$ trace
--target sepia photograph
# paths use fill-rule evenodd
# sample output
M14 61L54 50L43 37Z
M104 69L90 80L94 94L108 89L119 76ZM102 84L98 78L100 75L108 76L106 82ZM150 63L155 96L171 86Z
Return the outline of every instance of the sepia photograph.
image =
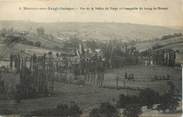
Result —
M142 10L142 7L133 7L129 6L128 0L124 1L127 6L123 7L113 2L104 5L112 5L112 7L107 7L103 8L104 4L100 6L87 6L88 2L84 3L79 7L77 3L73 2L64 1L62 7L57 4L61 2L42 1L26 2L16 0L13 2L2 0L0 4L0 43L0 117L98 117L181 117L182 113L182 77L183 55L183 19L182 11L175 13L175 11L181 10L183 4L178 4L182 0L175 0L175 3L170 2L162 5L162 0L158 0L160 4L155 8L150 7L152 3L156 6L155 2L144 1L139 0L142 4L134 2L135 5L147 4L141 12L136 10ZM150 15L148 10L161 10L159 11L153 11ZM105 16L106 12L110 13ZM72 5L68 6L69 2ZM51 9L55 11L48 11Z

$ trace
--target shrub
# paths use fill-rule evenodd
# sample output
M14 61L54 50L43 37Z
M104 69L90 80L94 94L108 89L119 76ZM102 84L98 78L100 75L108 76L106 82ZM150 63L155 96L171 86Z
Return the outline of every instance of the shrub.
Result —
M139 117L140 114L142 114L141 106L137 104L131 104L127 106L126 106L123 112L124 117Z
M160 100L160 98L159 93L158 93L151 89L147 88L147 89L142 90L139 95L140 100L142 105L146 106L145 105L148 107L146 108L150 108L149 109L153 107L154 104L158 104Z
M164 112L167 110L171 111L169 112L174 112L176 109L178 105L178 101L180 101L176 98L170 93L167 93L161 96L161 98L160 103L157 108L160 112L160 110Z
M45 33L45 31L43 27L39 27L38 29L37 27L37 34L40 35L44 35Z
M68 105L64 104L59 104L58 106L57 104L57 108L60 112L60 115L65 116L67 116L69 112L69 108Z
M70 117L80 117L80 114L82 114L82 111L81 111L79 106L75 103L74 102L72 106L71 104L71 107L69 109L69 113Z
M99 109L95 108L90 112L89 117L100 117L100 113Z
M65 104L58 104L56 108L52 109L44 109L31 112L31 116L50 116L65 117L80 117L81 113L82 113L79 106L75 103L74 103L70 106L69 106Z
M117 107L121 108L125 108L127 106L131 104L139 104L140 106L140 99L136 96L126 96L122 94L122 95L119 96L119 101L117 103Z
M34 44L36 47L40 47L41 46L41 42L40 41L36 41L38 42L34 42L36 43Z
M118 113L116 108L109 103L102 103L99 108L95 108L90 112L89 116L92 117L117 117Z

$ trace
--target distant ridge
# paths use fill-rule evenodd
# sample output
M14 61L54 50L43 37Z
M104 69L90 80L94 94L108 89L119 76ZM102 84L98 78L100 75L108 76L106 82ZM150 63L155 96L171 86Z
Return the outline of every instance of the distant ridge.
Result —
M149 40L161 37L163 35L183 32L183 30L179 29L170 28L158 26L146 25L140 24L120 23L80 23L68 22L62 23L58 22L52 23L43 23L24 21L0 21L0 28L9 28L13 27L14 29L21 30L32 31L36 31L36 28L41 27L45 28L46 33L52 34L56 34L62 38L66 38L72 35L76 34L79 38L87 40L92 39L99 40L103 40L118 39L126 41L131 40Z

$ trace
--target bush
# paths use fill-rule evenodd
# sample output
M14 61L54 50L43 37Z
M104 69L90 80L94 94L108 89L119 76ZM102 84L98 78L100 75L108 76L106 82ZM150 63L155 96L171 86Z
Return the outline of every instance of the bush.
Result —
M142 90L139 95L140 100L142 105L145 106L146 105L148 109L149 107L149 109L153 107L154 104L158 104L160 102L160 98L159 93L158 93L151 89L147 88L147 89Z
M124 108L129 105L132 104L139 104L140 106L140 101L139 97L135 96L126 96L122 94L122 95L119 96L119 101L117 103L117 107L120 108Z
M172 81L168 81L167 83L169 87L169 88L168 92L161 96L159 105L158 106L157 108L160 112L160 110L164 112L167 110L169 110L169 112L175 112L177 107L179 103L178 104L179 99L174 96L175 90L175 86Z
M38 29L37 27L37 34L40 35L44 35L45 33L45 31L43 27L39 27Z
M74 103L70 106L69 106L65 104L58 104L56 108L52 109L45 109L31 112L31 116L50 116L65 117L80 117L81 113L82 113L79 106L75 103Z
M82 114L82 111L81 111L79 106L75 103L73 103L69 109L69 116L72 117L80 117L80 114Z
M140 114L142 114L141 106L136 104L129 104L131 105L126 106L123 112L124 117L139 117Z
M99 108L95 108L90 112L89 116L92 117L117 117L118 113L116 108L109 103L102 103Z
M65 116L67 116L69 112L69 108L68 105L64 104L59 104L58 106L57 104L57 108L60 112L60 115Z
M41 42L40 41L36 41L38 42L34 42L36 43L34 44L36 47L40 47L41 46Z
M89 117L100 117L100 113L99 109L95 108L90 112Z
M175 112L176 109L178 105L178 101L180 101L176 98L170 93L167 93L161 96L160 104L158 105L157 110L165 112L167 110L169 110L169 112Z
M34 44L34 42L33 41L25 40L20 43L33 46Z

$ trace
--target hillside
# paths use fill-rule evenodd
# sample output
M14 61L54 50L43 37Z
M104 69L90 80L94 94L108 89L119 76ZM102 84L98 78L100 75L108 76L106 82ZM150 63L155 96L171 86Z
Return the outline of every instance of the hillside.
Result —
M158 39L153 41L149 41L143 42L138 43L135 45L138 50L143 51L147 49L147 48L151 48L155 46L159 46L158 50L159 49L172 49L176 51L176 62L179 63L183 63L183 36L178 36L180 37L174 37L166 39Z
M135 40L136 42L135 46L138 50L142 51L148 49L146 48L151 48L156 45L161 46L161 48L168 48L173 49L179 52L177 55L178 58L181 62L183 59L183 36L167 38L168 39L161 39L163 35L168 35L176 33L182 33L183 31L183 30L179 29L166 28L166 27L153 26L145 25L121 23L37 23L33 22L17 21L0 21L0 29L5 28L13 28L14 30L21 31L25 31L29 33L26 36L26 40L33 42L41 42L41 47L37 47L29 45L23 44L19 44L13 47L12 48L8 47L9 51L14 50L14 51L19 50L29 49L29 51L34 51L39 53L42 51L55 50L59 50L61 49L58 49L63 47L63 40L71 38L75 36L80 39L85 40L93 39L98 40L113 40L117 39L122 40L125 42ZM37 36L37 29L39 28L41 27L45 30L45 34L41 36ZM0 41L1 47L1 48L6 45L1 46L3 45ZM29 52L27 53L31 53L33 52ZM3 51L2 48L1 51ZM11 52L6 52L9 53Z
M88 39L105 40L118 39L126 41L131 40L148 40L160 37L162 35L164 35L177 32L183 32L183 28L182 30L178 29L173 29L165 27L156 26L144 25L135 24L121 23L38 23L34 22L16 21L0 21L0 28L7 27L5 28L10 28L12 27L16 29L21 30L31 31L35 32L38 27L42 27L44 28L46 33L55 35L60 39L65 39L71 36L76 35L81 39L85 39L88 40Z
M0 44L0 58L3 60L8 60L11 53L12 54L18 53L29 56L35 54L40 55L44 55L44 53L48 53L50 50L45 48L37 47L32 46L23 44L15 43L15 44L8 46L4 44ZM52 50L52 52L56 53L55 52L57 51Z
M154 46L160 46L160 48L167 48L175 50L180 50L178 51L183 52L183 36L178 36L180 37L174 37L163 40L164 39L159 39L148 41L144 41L140 42L135 45L138 50L142 51L147 49L148 48L152 48Z

